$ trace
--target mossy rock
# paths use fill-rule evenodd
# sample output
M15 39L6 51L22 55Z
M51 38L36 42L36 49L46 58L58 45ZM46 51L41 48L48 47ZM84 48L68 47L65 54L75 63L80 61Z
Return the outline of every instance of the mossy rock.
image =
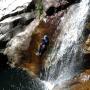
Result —
M90 30L90 22L86 24L86 29Z

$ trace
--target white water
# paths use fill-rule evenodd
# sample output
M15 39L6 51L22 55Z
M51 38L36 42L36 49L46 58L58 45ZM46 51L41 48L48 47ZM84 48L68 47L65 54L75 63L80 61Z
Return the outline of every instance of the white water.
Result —
M84 28L84 24L87 16L89 7L88 4L89 0L82 0L82 2L77 6L72 6L68 12L64 17L61 22L60 26L57 26L62 29L63 32L59 35L56 42L55 41L55 45L48 57L47 60L51 62L50 66L51 66L49 70L48 69L46 74L47 81L41 81L43 82L45 86L45 90L58 90L56 89L52 89L57 86L57 85L61 87L63 82L66 80L69 80L75 73L75 66L79 66L76 64L80 64L82 60L82 55L80 47L80 43L82 43L78 41L83 39L82 34ZM23 46L22 42L21 41L21 40L23 37L24 34L27 37L23 39L25 39L27 41L26 39L31 38L29 38L31 34L26 34L29 32L31 33L30 30L31 30L29 27L29 30L27 28L24 33L19 34L15 37L15 42L13 38L11 44L13 45L6 51L9 51L9 52L6 53L13 55L14 54L10 52L11 49L15 54L15 48ZM13 10L18 6L13 6L13 7L11 10L11 3L9 2L7 3L10 3L10 5L4 4L6 5L5 8L9 8L5 10L3 7L0 11L2 13L0 14L0 18L4 15L9 14L7 13L12 13L12 10ZM20 40L19 38L18 40L17 36L21 36L21 38ZM16 5L20 4L20 6L22 6L21 4L23 3L17 3L19 4L14 4ZM28 45L25 45L28 43L24 43L24 47ZM21 0L16 0L16 2L20 1ZM33 87L39 86L37 85ZM27 6L26 3L25 5ZM30 84L29 86L31 87ZM29 0L25 0L27 1ZM33 83L32 85L34 85ZM39 89L38 87L37 89ZM38 82L39 84L39 81Z
M48 87L49 90L53 90L53 87L57 85L62 85L63 82L70 79L71 78L72 78L77 71L76 67L80 66L81 63L83 59L82 58L82 54L81 50L82 51L80 46L81 42L83 39L83 35L82 35L85 23L89 8L89 0L82 0L81 3L75 6L72 6L69 10L67 14L65 15L64 16L61 22L59 27L61 27L62 31L60 35L58 37L54 47L52 50L53 51L49 54L47 59L50 63L49 62L50 68L49 66L47 70L46 71L46 75L47 81L43 83L46 85L46 90L47 90Z

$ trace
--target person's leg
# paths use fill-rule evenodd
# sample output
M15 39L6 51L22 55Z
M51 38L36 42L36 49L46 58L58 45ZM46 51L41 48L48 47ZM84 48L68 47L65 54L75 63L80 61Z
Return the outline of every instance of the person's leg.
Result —
M36 55L38 55L38 57L41 53L41 46L40 46L37 51Z
M43 55L46 49L46 45L44 45L41 49L41 54Z

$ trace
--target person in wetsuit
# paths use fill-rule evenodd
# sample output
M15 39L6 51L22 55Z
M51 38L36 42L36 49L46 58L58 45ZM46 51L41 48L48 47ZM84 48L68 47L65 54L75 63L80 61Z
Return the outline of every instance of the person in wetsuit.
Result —
M47 35L44 35L44 36L41 43L39 47L38 52L36 55L42 55L46 50L49 43L49 39Z

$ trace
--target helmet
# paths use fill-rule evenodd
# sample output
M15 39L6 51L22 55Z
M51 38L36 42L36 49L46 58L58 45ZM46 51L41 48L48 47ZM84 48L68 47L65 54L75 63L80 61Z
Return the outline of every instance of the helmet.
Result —
M44 35L44 39L45 39L49 36L46 35Z

